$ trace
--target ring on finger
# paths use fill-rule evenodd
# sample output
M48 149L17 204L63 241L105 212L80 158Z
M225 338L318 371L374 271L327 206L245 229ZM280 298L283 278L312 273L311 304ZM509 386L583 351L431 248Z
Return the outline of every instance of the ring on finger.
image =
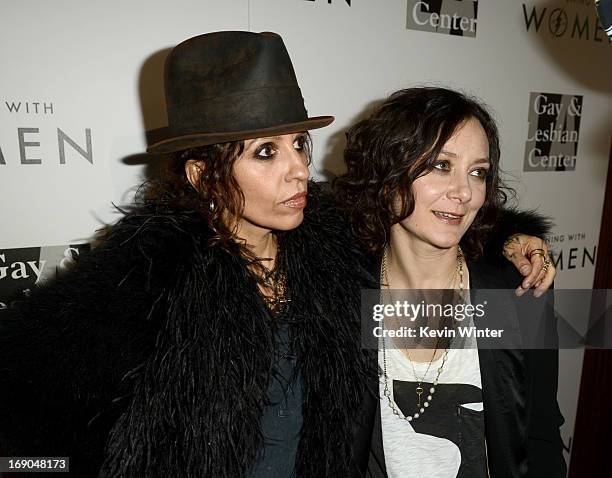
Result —
M540 248L541 249L535 249L528 254L528 259L531 260L532 256L535 255L540 255L543 257L547 256L546 255L544 250Z

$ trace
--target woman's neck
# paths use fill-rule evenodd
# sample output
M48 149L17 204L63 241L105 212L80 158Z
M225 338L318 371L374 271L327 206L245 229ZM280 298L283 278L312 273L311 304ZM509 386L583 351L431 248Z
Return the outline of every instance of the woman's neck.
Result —
M435 247L417 238L404 229L399 225L391 227L390 241L387 251L387 273L389 277L390 287L396 289L435 289L452 288L455 284L457 268L457 258L458 246L445 249Z
M249 250L257 257L266 268L270 270L274 268L277 252L277 240L275 235L271 230L252 225L244 222L240 222L236 231L236 237L240 240L244 241Z

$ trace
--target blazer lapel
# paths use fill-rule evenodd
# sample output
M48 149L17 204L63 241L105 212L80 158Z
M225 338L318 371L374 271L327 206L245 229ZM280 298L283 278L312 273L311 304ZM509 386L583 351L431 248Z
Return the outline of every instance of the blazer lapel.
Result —
M509 295L504 302L503 293L495 294L496 309L495 328L502 328L512 336L513 347L504 349L479 348L479 358L483 391L488 458L491 478L512 478L526 476L527 470L526 444L527 436L525 375L524 370L524 354L520 346L520 336L519 323L515 308ZM364 399L363 411L365 420L373 427L368 470L368 477L387 477L380 416L380 399ZM488 289L503 289L509 294L513 293L501 276L499 271L479 261L478 263L468 263L470 274L470 287L475 293L472 299L474 303L484 297L480 291ZM380 258L372 261L370 270L375 277L380 273ZM486 323L474 316L477 327L486 327Z
M491 478L521 477L526 476L527 470L526 442L527 436L526 395L524 360L524 354L521 348L519 323L515 307L509 294L514 293L500 277L500 271L481 263L469 264L471 288L473 305L487 300L487 289L504 289L493 293L495 300L488 300L488 306L493 305L492 310L487 312L494 315L495 328L503 328L505 333L511 334L511 348L498 349L494 348L482 348L479 340L479 358L482 384L488 459ZM475 323L479 329L487 326L487 313L481 318L474 316Z

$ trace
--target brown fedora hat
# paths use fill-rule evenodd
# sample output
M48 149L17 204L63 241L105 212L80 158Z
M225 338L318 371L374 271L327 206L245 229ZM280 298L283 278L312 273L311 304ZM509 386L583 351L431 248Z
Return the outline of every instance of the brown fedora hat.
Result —
M170 52L165 64L165 90L169 128L167 137L149 146L147 152L166 153L210 144L290 133L319 128L329 125L335 119L331 116L308 117L290 58L281 37L274 33L256 33L240 31L227 31L205 34L191 38L179 44Z

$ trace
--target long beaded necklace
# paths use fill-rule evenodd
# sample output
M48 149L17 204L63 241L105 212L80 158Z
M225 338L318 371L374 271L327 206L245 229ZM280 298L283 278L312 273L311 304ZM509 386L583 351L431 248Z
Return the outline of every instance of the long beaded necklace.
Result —
M385 343L384 324L384 320L380 322L383 329L382 347L383 355L383 368L384 386L383 395L387 397L388 403L394 414L400 418L409 422L420 417L429 406L433 398L438 381L445 364L448 356L449 348L446 348L442 358L442 363L438 370L434 380L425 401L421 405L421 395L425 392L421 384L425 379L433 361L437 348L433 352L432 357L422 378L418 378L413 362L408 353L408 358L412 366L414 376L417 381L417 386L415 390L418 398L417 407L417 412L411 415L405 416L391 397L391 393L387 371L386 348ZM382 260L380 277L381 287L381 292L380 301L383 302L383 295L382 291L385 284L390 292L387 268L387 250L385 247ZM463 253L459 246L457 254L457 265L456 272L459 276L459 294L462 298L464 289L463 276Z

